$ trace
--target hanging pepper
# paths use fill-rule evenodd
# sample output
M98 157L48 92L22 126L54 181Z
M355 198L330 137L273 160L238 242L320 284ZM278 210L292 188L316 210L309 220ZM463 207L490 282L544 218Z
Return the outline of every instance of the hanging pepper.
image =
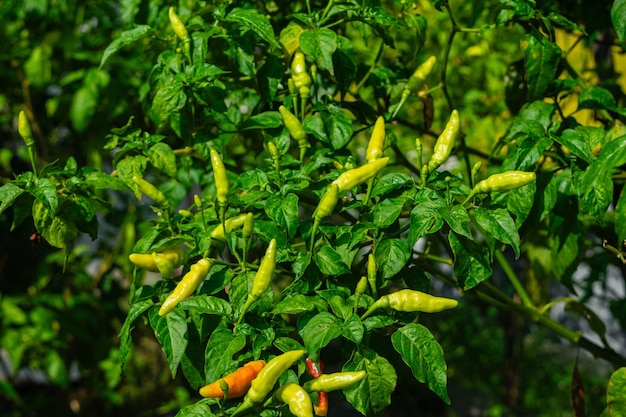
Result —
M175 268L179 266L184 262L185 256L185 250L181 247L177 247L168 249L159 252L155 252L148 254L131 253L129 256L129 260L136 266L152 272L161 272L157 264L157 262L164 260L170 263L172 268Z
M376 121L366 152L366 158L368 162L372 162L383 157L385 138L385 121L383 117L379 116Z
M159 316L163 316L173 310L178 303L192 294L204 280L208 274L212 265L212 261L206 258L202 258L198 262L191 266L190 270L187 272L171 294L166 299L161 306L158 312Z
M185 54L189 60L191 56L191 39L185 26L173 7L170 7L168 11L168 15L172 29L177 36L183 43Z
M361 316L361 321L369 316L375 311L382 308L390 308L397 311L408 312L424 312L431 313L438 312L456 307L458 304L458 300L433 296L429 294L414 290L408 289L404 289L393 293L382 296Z
M265 255L260 264L254 278L252 288L248 295L247 299L237 322L238 325L251 305L261 297L269 287L275 270L276 260L277 243L276 239L272 239L267 247Z
M252 381L251 386L244 398L242 403L230 417L235 417L248 411L255 406L263 401L271 391L281 375L305 354L305 350L294 350L286 352L271 359L259 373L256 378Z
M210 158L213 171L218 204L220 208L220 218L224 224L225 213L228 200L229 186L227 174L223 161L219 154L216 150L212 149L210 151Z
M323 391L318 391L317 405L313 404L313 408L316 416L323 417L327 415L328 411L328 398L327 393ZM319 361L319 368L317 365L310 357L307 357L305 361L308 373L314 378L319 378L322 374L324 366L322 360Z
M209 398L225 398L225 393L221 386L225 383L227 387L228 398L238 398L244 396L250 388L253 378L254 380L267 363L263 360L259 360L249 362L235 371L220 379L199 389L199 393L202 397Z
M332 214L338 201L339 191L339 186L333 183L332 182L326 190L313 214L314 222L311 233L311 244L310 249L312 252L316 232L322 220Z
M300 386L294 383L287 383L279 388L276 392L274 396L277 400L281 401L288 405L291 413L296 417L313 417L313 406L309 394Z
M307 135L300 120L288 109L282 105L279 107L279 111L283 119L283 121L292 138L297 141L300 151L300 161L303 162L306 150L309 146L309 143L307 139Z
M516 171L510 171L492 175L476 184L464 202L463 205L478 193L501 192L516 189L528 184L536 180L536 175L534 172Z
M436 62L436 56L431 56L423 63L417 67L417 68L407 81L402 93L401 99L392 116L393 118L411 94L416 92L423 86L426 79L431 72Z
M294 56L291 65L291 77L293 80L295 86L299 93L301 98L305 99L309 97L310 93L310 88L312 84L312 80L306 69L306 62L304 54L299 50L294 53Z
M138 187L141 192L156 203L159 206L165 208L169 207L169 202L163 193L157 188L152 184L147 181L141 177L136 175L132 177L133 181Z
M336 179L331 183L338 186L340 192L348 191L374 177L386 166L389 160L389 157L384 157L370 162L369 162L359 167L344 172Z
M450 155L460 135L460 120L458 111L455 108L452 112L448 122L440 136L438 138L434 146L432 155L428 165L428 171L431 172L435 171Z
M377 296L377 267L374 255L371 252L368 256L367 275L367 279L374 298L378 297Z
M340 372L328 374L322 374L317 378L309 381L303 386L305 390L309 391L328 392L342 390L355 384L365 378L367 374L363 369L362 371L344 372Z
M210 233L210 238L222 241L226 241L226 233L231 233L231 232L244 226L247 216L247 215L252 213L243 213L231 218L227 219L223 224L221 223L213 229ZM225 225L226 230L223 229Z

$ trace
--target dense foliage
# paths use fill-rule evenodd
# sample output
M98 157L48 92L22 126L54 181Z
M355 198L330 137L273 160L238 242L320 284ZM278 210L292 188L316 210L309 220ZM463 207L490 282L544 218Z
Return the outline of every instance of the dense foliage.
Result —
M583 2L514 0L464 2L432 1L227 2L138 0L121 2L9 0L0 3L5 49L0 52L0 117L4 141L0 156L0 402L6 415L137 414L302 416L315 414L328 415L466 415L476 408L479 415L625 415L626 352L618 350L625 321L626 163L625 90L626 1L602 2L591 8ZM327 374L353 371L354 381L325 395L312 388L324 363ZM202 398L197 390L215 381L227 398ZM228 386L222 378L235 371L252 379ZM249 362L267 364L267 371L236 371Z

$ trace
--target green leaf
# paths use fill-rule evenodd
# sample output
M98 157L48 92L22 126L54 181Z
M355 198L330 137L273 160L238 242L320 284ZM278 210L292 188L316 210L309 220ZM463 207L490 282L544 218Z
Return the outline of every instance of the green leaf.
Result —
M613 372L610 378L607 389L607 404L611 417L622 417L626 416L626 367L622 367Z
M592 331L593 331L599 336L601 340L605 341L606 331L606 326L600 317L596 313L594 310L582 303L575 300L568 300L565 306L565 311L570 312L577 314L583 318L589 325Z
M159 142L150 147L147 151L146 155L151 164L156 168L173 178L177 177L176 157L171 147L164 142Z
M327 139L335 150L343 148L351 139L353 131L353 126L351 121L341 108L335 105L328 105L325 110L321 114L325 135Z
M606 109L611 110L616 108L616 103L615 99L609 90L599 87L593 87L583 89L578 98L578 109L595 109L599 110Z
M472 237L471 231L469 228L469 224L471 220L468 213L464 206L458 204L449 209L447 207L439 212L441 216L454 232L469 239L473 238Z
M197 402L179 410L175 417L215 417L215 415L207 404L202 402Z
M290 193L283 197L275 194L267 198L265 209L269 217L280 227L287 232L287 234L290 238L294 236L299 226L298 207L299 199L297 195L293 193Z
M161 121L165 121L172 113L177 112L183 108L187 101L187 95L185 92L183 84L179 81L174 81L157 90L152 104L152 108L156 113Z
M141 176L142 178L147 164L147 160L144 156L138 155L137 156L127 157L118 162L116 166L119 178L123 181L126 186L132 190L138 200L142 199L142 193L138 186L132 179L133 176Z
M356 314L351 314L346 320L343 326L343 331L342 333L345 338L353 342L358 345L362 342L364 334L364 328L358 315Z
M59 248L66 248L70 246L72 242L76 239L78 231L76 225L71 221L53 215L45 205L40 200L36 200L33 204L32 210L33 219L36 229L50 245Z
M332 75L334 75L333 56L338 46L338 38L336 32L327 28L315 28L317 29L307 30L300 34L300 45L302 52L313 57L320 69L326 70Z
M406 264L410 258L410 251L406 242L402 239L393 238L391 239L384 239L376 245L374 253L375 259L383 280L386 280L391 278L400 272L400 271Z
M5 184L0 187L0 214L2 214L8 207L12 205L15 200L22 194L26 191L25 190L9 182Z
M468 290L474 287L491 276L492 272L489 260L489 253L488 249L471 240L452 232L448 236L451 248L454 255L454 273L457 278L464 286L464 290Z
M384 228L394 223L400 215L404 206L408 199L408 197L402 196L400 197L385 199L375 205L372 211L373 217L373 222L379 227Z
M626 0L615 0L611 8L611 19L617 35L622 47L626 49Z
M82 133L87 129L96 110L100 99L100 95L98 90L87 86L81 86L72 97L69 114L72 125L75 130Z
M213 382L219 378L232 367L234 354L238 352L246 346L246 337L241 334L235 336L232 331L224 327L218 327L212 334L207 344L205 354L206 361L205 366L206 383Z
M409 247L413 247L418 240L428 234L435 233L443 226L444 222L440 212L446 209L445 201L438 192L428 189L422 189L418 194L415 200L414 207L411 212L410 217L410 228L407 240Z
M123 181L119 178L106 173L101 171L91 171L84 174L84 183L92 187L97 190L103 189L110 190L121 190L128 191L128 188Z
M377 415L385 409L391 404L391 395L394 391L397 379L396 371L389 361L374 351L368 348L364 348L354 352L349 362L344 365L341 371L358 371L363 370L367 372L367 377L348 388L344 390L345 397L357 411L366 416Z
M414 182L412 178L408 175L403 173L390 173L383 176L383 177L377 180L372 190L371 195L372 198L376 197L380 195L384 195L403 188L413 186Z
M560 136L555 135L550 137L560 144L568 148L572 154L586 162L590 163L592 159L591 150L592 148L584 135L577 129L567 129L562 132Z
M328 245L323 245L315 256L315 262L322 273L331 276L337 276L350 273L350 269L348 265L345 264L340 256L335 249Z
M624 136L620 136L606 143L602 148L598 159L600 163L604 164L606 170L626 164L626 135Z
M56 214L59 202L58 198L56 185L52 181L47 178L40 178L37 182L33 184L36 187L31 190L31 194L35 197L40 201L45 204L52 214Z
M183 300L177 305L184 310L194 311L203 314L211 314L223 316L227 316L233 313L231 304L227 301L221 298L204 295L198 295Z
M446 387L447 381L446 366L443 349L435 339L431 333L425 326L415 323L411 323L401 328L394 332L391 339L394 347L400 354L405 363L411 368L413 374L418 381L424 383L447 404L451 404Z
M131 334L136 320L147 310L155 304L151 299L148 299L132 304L121 329L119 333L120 345L119 351L120 359L120 373L123 373L127 357L132 345L132 341Z
M528 96L527 98L529 102L543 99L548 88L551 82L555 79L558 65L561 57L561 51L560 47L541 36L537 37L530 34L525 34L520 43L524 53L525 67L526 72L525 77L528 88Z
M155 336L161 345L167 359L173 379L175 377L179 365L188 343L187 332L187 322L184 310L180 309L174 309L164 316L159 316L157 308L152 308L149 313L150 324L154 331Z
M303 294L298 294L286 297L277 304L272 311L272 314L300 314L306 312L315 310L324 311L328 308L326 302L318 296L306 296Z
M342 327L335 316L327 312L321 312L310 319L298 332L302 338L305 347L310 357L315 361L317 360L320 350L342 334Z
M283 122L280 113L275 111L267 111L253 116L245 120L240 126L240 130L263 129L276 128L282 126Z
M478 207L473 211L477 222L484 231L490 236L503 243L510 245L514 251L517 260L520 255L520 238L513 219L507 210L503 209L491 209L489 210Z
M99 67L101 68L112 54L116 52L123 47L144 38L153 33L153 29L147 25L141 25L132 29L122 32L119 37L115 39L112 43L108 45L103 54Z
M245 9L236 7L225 18L226 21L236 22L252 30L264 40L270 44L274 48L281 48L276 39L272 26L269 21L268 18L261 14L255 9Z
M579 189L578 191L581 211L601 219L612 201L614 184L605 163L598 161L591 164L581 176L579 180Z

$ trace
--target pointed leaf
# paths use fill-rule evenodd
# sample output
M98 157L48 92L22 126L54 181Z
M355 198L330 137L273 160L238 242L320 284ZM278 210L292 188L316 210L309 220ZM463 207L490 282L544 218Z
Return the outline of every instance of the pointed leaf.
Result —
M187 332L187 322L184 310L180 309L174 309L164 316L159 316L158 309L154 308L149 313L150 324L154 331L155 336L161 345L167 359L173 379L175 377L179 365L188 343Z
M147 25L141 25L137 27L123 32L122 32L119 37L114 40L105 50L101 59L100 65L99 67L101 68L112 54L116 52L123 47L139 40L153 33L153 29Z
M471 240L452 232L449 235L449 240L452 251L454 255L454 273L458 280L465 285L463 289L468 290L474 287L491 276L492 272L491 266L489 260L489 253L488 249Z

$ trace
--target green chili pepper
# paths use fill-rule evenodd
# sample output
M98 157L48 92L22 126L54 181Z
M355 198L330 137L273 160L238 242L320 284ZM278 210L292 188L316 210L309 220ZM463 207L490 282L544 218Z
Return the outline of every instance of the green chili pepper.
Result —
M536 175L534 172L516 171L510 171L492 175L486 179L481 181L475 185L463 204L464 204L477 194L480 193L488 193L493 191L500 192L516 189L528 184L536 180Z
M30 124L26 115L24 111L20 111L18 118L18 132L23 139L28 148L35 145L33 135Z
M157 254L159 259L163 259L167 261L175 268L181 265L184 261L185 257L185 253L184 249L180 247L168 249L161 251L148 254L144 254L132 253L129 255L129 259L134 265L152 272L160 272L155 256Z
M418 291L408 289L404 289L393 293L385 295L380 298L361 316L361 320L365 319L375 311L381 308L390 308L397 311L408 312L427 312L429 313L438 312L456 307L458 304L458 300L433 296L429 294Z
M212 149L210 151L210 158L213 171L218 204L220 208L220 219L224 222L225 213L228 200L229 186L227 174L224 164L219 154L216 150Z
M318 205L313 215L315 221L319 222L323 219L331 215L338 201L339 189L338 185L333 183L327 188Z
M276 399L283 402L288 405L291 413L296 417L313 417L313 405L309 395L302 387L294 383L287 383L279 388L274 395Z
M252 213L244 213L236 216L232 218L227 219L223 224L221 223L210 232L210 238L222 241L226 241L226 233L230 233L235 230L244 226L246 219L247 215ZM227 228L224 231L224 225Z
M331 183L338 186L339 189L339 193L350 190L359 185L364 183L369 179L377 175L387 164L389 160L389 157L384 157L371 162L369 162L359 167L344 172L336 179Z
M300 150L300 161L303 161L306 150L309 146L309 143L307 139L307 135L300 120L288 109L282 105L279 107L279 111L283 119L285 126L290 133L291 137L297 142Z
M346 372L340 372L328 374L322 374L316 379L307 382L303 387L306 391L326 392L342 390L351 386L365 378L367 374L363 369L362 371Z
M204 280L208 274L212 265L211 259L203 258L193 265L178 284L174 290L166 299L161 306L158 313L161 317L173 310L178 303L192 294Z
M191 55L191 46L190 48L191 39L185 26L173 7L169 7L168 13L170 24L174 32L177 36L183 43L184 48L186 56L190 59Z
M374 256L371 252L368 256L367 275L368 282L373 296L377 298L377 267Z
M253 407L263 401L271 391L281 375L306 353L304 350L295 350L286 352L271 359L259 373L256 378L252 381L251 386L244 398L242 403L230 417L235 417L240 414L247 412Z
M404 89L403 95L405 94L409 95L414 92L420 89L423 85L426 79L430 74L435 65L437 60L435 56L430 56L425 62L418 66L407 82L407 83Z
M366 158L368 162L372 162L382 157L384 152L385 134L385 120L381 115L376 121L366 152Z
M440 136L438 138L434 146L432 155L428 165L428 171L431 172L435 171L450 155L460 135L460 120L458 111L455 108L452 112L449 120Z
M291 65L291 77L297 90L302 98L308 98L310 92L310 88L312 84L312 80L306 69L306 62L304 54L299 50L294 53L294 56Z
M265 255L260 264L254 278L252 288L248 295L247 299L237 323L238 325L251 305L261 297L269 287L274 273L276 263L277 239L272 239L267 247Z
M254 227L254 219L253 214L249 212L250 213L246 213L243 226L242 235L244 239L250 239L253 233Z
M163 193L155 187L155 186L139 176L133 176L132 178L133 182L137 185L142 193L152 200L158 205L162 207L169 207L169 202Z

